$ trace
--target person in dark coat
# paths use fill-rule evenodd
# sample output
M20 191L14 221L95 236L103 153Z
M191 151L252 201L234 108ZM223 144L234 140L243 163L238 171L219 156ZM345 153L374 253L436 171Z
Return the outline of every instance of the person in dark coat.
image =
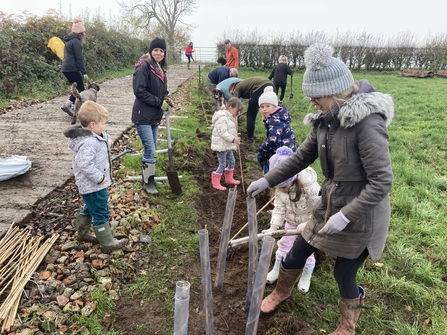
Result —
M219 66L214 69L208 73L206 81L207 88L210 95L212 104L213 106L213 110L217 110L218 105L216 100L214 98L213 93L213 89L222 81L231 77L238 77L238 70L234 68L230 68L227 66Z
M142 56L138 63L135 64L135 70L133 76L133 88L135 99L132 111L132 121L136 128L144 148L144 152L142 160L142 170L144 189L149 194L158 194L155 185L154 175L155 173L155 152L157 145L158 127L163 115L163 105L168 94L167 85L167 78L166 74L167 68L165 57L166 44L164 39L157 37L151 41L148 53Z
M70 84L77 83L77 89L79 93L85 90L83 79L87 80L88 76L86 70L82 53L82 45L85 35L85 28L79 18L75 18L71 30L71 34L64 36L63 39L65 41L64 52L64 58L62 62L62 72L68 80ZM69 98L65 104L60 107L67 115L73 116L74 112L73 108L76 98L71 94Z
M277 94L281 91L279 98L279 104L281 105L284 97L287 84L287 75L293 75L293 71L290 68L287 63L287 58L285 55L281 55L278 60L279 63L274 67L269 77L270 81L273 79Z
M343 62L332 56L334 49L330 46L322 44L313 44L305 52L305 70L302 87L304 93L319 110L318 114L308 114L303 121L307 125L313 127L307 138L291 157L279 167L271 170L262 178L254 182L248 187L247 192L250 196L255 196L268 187L276 185L306 168L318 158L325 178L321 186L321 201L314 208L312 217L282 263L276 289L262 301L261 312L267 314L275 311L280 303L289 297L295 281L302 271L307 257L317 249L337 257L335 262L334 275L338 285L340 296L340 318L338 327L332 334L354 334L356 325L364 299L364 290L356 283L357 272L368 256L374 261L378 260L383 252L389 227L391 211L389 193L392 187L393 177L388 146L388 128L394 116L394 104L391 96L378 92L365 79L354 83L352 74Z
M254 135L256 118L259 110L259 97L263 94L265 87L269 86L274 87L272 82L268 79L264 77L256 76L250 78L244 79L244 81L232 83L229 88L229 93L238 98L249 99L247 111L246 130L247 128L247 138L245 144L249 146L253 144L254 140Z

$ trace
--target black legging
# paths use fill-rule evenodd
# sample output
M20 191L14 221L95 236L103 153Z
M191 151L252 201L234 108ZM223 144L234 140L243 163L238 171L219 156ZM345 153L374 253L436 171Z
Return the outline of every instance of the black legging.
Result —
M71 85L72 84L75 82L77 83L77 88L78 92L80 92L84 91L85 88L84 87L83 79L80 72L63 72L63 73ZM72 95L70 95L69 100L73 103L75 102L76 98Z
M286 88L286 84L282 85L275 85L276 89L276 91L278 94L280 90L281 91L279 99L281 101L283 101L285 93Z
M264 88L268 86L272 86L275 91L275 87L271 84L266 84L251 94L248 104L247 113L246 125L247 133L247 138L253 139L255 127L256 118L259 110L259 100L260 96L264 93Z
M359 292L356 280L356 276L359 268L364 262L369 254L366 248L359 257L355 259L349 259L341 257L337 257L334 269L334 276L337 282L339 288L340 296L345 299L353 299L358 298ZM307 258L317 249L306 242L300 234L283 262L283 267L287 269L300 269L304 268Z

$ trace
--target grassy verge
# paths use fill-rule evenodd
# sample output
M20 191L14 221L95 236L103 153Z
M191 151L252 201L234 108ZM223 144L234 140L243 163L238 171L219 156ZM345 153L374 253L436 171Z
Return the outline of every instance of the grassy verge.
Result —
M377 264L368 260L359 272L358 282L367 289L367 304L375 308L362 313L357 334L379 334L441 334L447 332L446 301L444 294L447 284L441 279L446 270L444 259L447 247L445 232L447 212L447 166L447 120L445 116L446 97L444 93L447 81L441 78L424 79L400 77L395 73L385 74L363 73L354 75L356 79L366 78L380 91L391 94L394 98L396 111L394 120L389 129L391 154L395 180L391 195L393 213L387 245L382 259ZM307 321L312 329L331 329L338 316L338 292L330 267L322 266L316 272L313 278L310 294L303 296L294 292L294 305L290 312ZM300 88L302 74L296 73L294 77L294 99L284 102L293 115L293 127L300 142L304 140L309 130L301 122L306 113L311 112ZM192 231L190 244L182 239L182 244L197 245L195 232L197 228L192 220L187 225ZM198 101L208 99L194 88L192 92L192 106L197 106ZM245 78L255 75L266 76L266 73L240 71L240 77ZM257 122L256 137L261 139L264 135L261 123ZM189 143L185 141L184 145L198 146L197 152L209 149L198 143ZM190 113L188 123L194 129L205 125L193 124L194 113ZM193 181L182 184L194 192L198 190ZM175 203L171 201L164 204L169 212L173 211ZM328 302L333 308L323 308L315 314L315 306L327 306ZM183 208L191 212L193 207ZM320 171L318 164L314 164L315 168ZM171 242L166 247L172 247ZM272 330L271 334L278 334Z
M21 86L19 90L15 93L13 98L7 98L2 94L0 94L0 108L6 108L12 105L18 105L20 108L21 102L32 101L45 101L54 98L54 97L66 94L69 90L70 86L65 77L61 72L59 76L55 76L57 79L47 82L42 82L30 84L28 83ZM90 81L99 83L112 78L120 78L133 73L134 67L130 67L119 70L106 72L89 78Z
M393 96L396 108L394 121L389 128L390 149L395 179L391 193L392 211L391 225L385 251L379 262L368 260L359 272L358 281L366 290L366 304L375 307L371 310L362 311L356 334L381 335L389 334L408 335L434 335L447 333L447 301L445 294L447 286L442 278L447 269L444 258L447 253L447 240L445 232L447 221L447 119L445 115L447 79L431 78L425 79L400 77L395 73L382 74L362 73L353 75L357 79L368 79L375 88ZM188 99L191 105L187 109L187 119L176 119L173 126L185 131L173 131L172 136L176 143L177 154L174 165L182 178L183 195L179 197L171 193L168 187L159 187L160 197L154 198L150 206L140 205L133 214L125 219L133 222L137 227L149 220L153 225L153 238L158 242L149 244L145 251L153 261L148 264L147 268L138 272L120 293L122 297L141 297L141 303L145 305L155 302L161 303L165 315L173 315L173 291L166 288L175 286L175 278L183 278L198 286L202 280L188 275L189 254L198 252L198 218L195 209L196 195L201 192L200 187L186 171L195 164L202 164L202 155L210 149L205 142L197 141L196 130L209 133L200 104L208 99L207 95L198 88L197 82L193 82ZM310 291L304 296L294 290L291 301L280 308L281 312L293 314L302 320L317 333L323 333L333 329L338 316L338 292L329 261L318 267L313 276ZM301 123L305 113L312 112L301 91L302 74L296 73L293 79L294 98L290 101L288 90L284 103L291 112L293 119L292 124L299 142L304 140L310 130ZM100 307L88 318L79 317L78 323L88 328L92 334L122 334L110 327L105 331L103 318L114 313L114 304L99 293L91 298L101 301ZM123 158L123 168L116 172L117 178L140 173L140 157L129 155ZM162 319L160 334L172 334L172 319ZM288 334L287 324L278 324L265 334ZM240 78L246 78L256 75L267 76L267 73L240 70ZM157 160L157 172L161 175L168 165L167 158ZM264 137L264 128L258 120L255 135L259 140ZM322 180L318 162L313 165ZM138 140L131 144L136 148L142 148ZM166 144L161 142L159 150L165 148ZM137 192L140 183L134 183ZM253 169L260 168L255 164L251 164Z

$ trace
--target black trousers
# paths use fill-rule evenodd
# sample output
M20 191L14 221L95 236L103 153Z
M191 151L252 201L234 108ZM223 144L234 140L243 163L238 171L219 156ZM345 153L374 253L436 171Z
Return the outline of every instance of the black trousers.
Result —
M369 254L366 247L362 254L357 259L349 259L341 257L337 257L334 269L334 276L337 282L339 288L340 296L345 299L353 299L358 298L359 294L358 286L356 280L356 276L359 268L364 262ZM305 241L303 237L300 234L283 262L283 267L286 269L300 269L304 268L306 260L316 249Z
M84 91L85 89L83 81L83 77L82 77L80 72L63 72L63 73L71 85L72 84L75 82L77 83L77 90L80 92ZM75 102L76 98L72 95L70 95L69 100L73 103Z

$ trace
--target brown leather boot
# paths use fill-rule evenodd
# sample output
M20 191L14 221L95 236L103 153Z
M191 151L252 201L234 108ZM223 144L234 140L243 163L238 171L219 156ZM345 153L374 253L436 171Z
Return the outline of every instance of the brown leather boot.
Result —
M339 324L336 330L329 335L355 335L355 328L359 317L360 311L363 305L364 293L363 288L359 287L359 297L355 299L345 299L340 296L340 313Z
M276 287L274 291L262 301L261 310L260 315L268 315L276 311L280 303L288 298L291 294L293 288L297 279L302 272L302 269L297 270L293 269L288 270L284 268L281 263Z

